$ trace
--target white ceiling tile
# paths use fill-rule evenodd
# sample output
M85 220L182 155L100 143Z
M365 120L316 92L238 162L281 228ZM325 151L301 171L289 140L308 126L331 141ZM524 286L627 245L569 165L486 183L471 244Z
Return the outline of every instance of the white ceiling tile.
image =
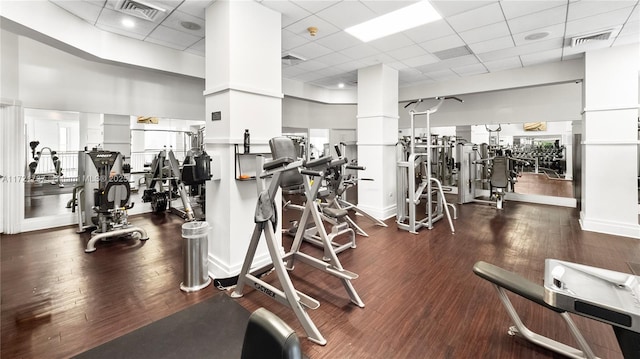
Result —
M557 48L562 48L564 42L562 38L545 40L544 40L521 46L478 54L482 62L498 60L503 58L516 56L529 54L541 51L551 50Z
M555 38L560 38L564 37L565 25L563 24L559 24L551 26L532 30L526 32L512 35L516 45L517 46L525 45L537 41L542 41ZM543 33L545 32L549 34L545 37L538 40L526 40L525 37L532 34Z
M393 62L386 64L389 66L397 70L401 70L409 68L409 66L408 66L402 62L398 61L399 62Z
M391 51L388 51L387 54L398 60L402 60L414 57L427 55L428 53L423 48L418 45L412 45Z
M319 61L327 65L328 66L333 66L341 64L347 62L351 60L351 58L344 55L340 53L335 52L322 56L316 59Z
M374 47L379 50L384 51L389 51L408 46L415 44L415 43L402 33L391 35L376 40L370 41L368 44Z
M465 42L456 34L418 44L431 53L440 51L465 45Z
M474 53L478 54L493 51L514 47L514 39L510 36L503 37L485 41L467 45Z
M368 67L369 66L377 64L382 64L396 62L397 60L388 55L383 53L381 53L365 58L361 59L361 61L365 63Z
M519 56L515 56L513 57L507 57L499 59L500 60L482 62L488 68L490 72L495 72L505 70L523 67Z
M415 79L419 79L421 80L425 78L423 74L419 71L412 68L407 68L407 69L399 71L398 75L400 80L405 81L410 81L412 82L417 80Z
M439 20L405 31L404 34L408 37L415 42L419 43L439 38L450 35L455 34L455 32L449 25L445 20Z
M179 10L181 11L200 18L205 20L205 10L215 1L211 0L186 0L180 5Z
M502 37L509 36L510 32L506 22L502 21L502 22L495 23L490 25L484 26L467 31L459 33L460 37L468 44L472 44Z
M361 0L360 2L367 7L373 11L378 15L386 14L388 13L413 4L417 1L413 0L409 1L403 0L396 0L392 1L386 0Z
M447 19L452 28L458 32L460 32L487 25L505 20L499 3L496 2L473 10L464 12L460 14L452 16Z
M359 45L341 50L340 53L353 59L361 59L375 55L380 52L373 47L367 44L361 44Z
M161 24L179 31L189 33L201 37L205 37L205 21L195 16L179 11L175 11L166 18ZM200 29L196 30L191 30L186 28L182 26L182 22L187 22L194 23L200 26Z
M555 1L545 0L524 1L516 0L506 0L500 1L500 3L506 18L510 19L534 13L552 8L561 6L566 8L567 4L567 0L553 0Z
M199 41L201 37L183 32L175 30L166 26L160 25L152 32L151 32L147 38L147 40L153 39L154 40L166 42L174 44L179 47L180 45L184 50Z
M452 71L461 76L466 75L466 76L479 74L486 73L488 72L487 68L482 64L480 63L476 63L478 64L474 64L457 67L451 68Z
M359 60L355 60L342 64L336 66L336 67L343 70L344 72L348 72L357 70L368 66L363 62Z
M315 14L319 17L341 29L344 29L371 19L377 16L376 13L358 1L344 1L329 7Z
M621 25L626 21L631 13L632 8L626 8L618 10L604 13L597 15L584 18L577 20L567 22L566 33L568 37L580 34L604 30Z
M167 15L171 12L183 2L182 0L147 0L144 2L146 2L159 7L165 9L167 13Z
M429 2L434 6L441 16L446 17L472 10L488 5L492 3L496 3L498 1L478 1L474 0L470 1L462 1L440 0L433 0Z
M410 67L416 68L414 67L416 67L435 63L439 61L439 59L432 55L428 54L411 58L401 61Z
M577 59L580 59L584 57L584 54L582 53L577 54L567 55L563 56L562 60L565 61Z
M182 51L185 50L185 46L180 44L176 44L172 42L167 41L160 39L148 38L144 41L146 42L153 43L159 45L171 48Z
M570 21L601 14L619 9L632 7L639 3L635 0L631 1L611 1L613 0L603 1L584 0L582 1L570 3L567 20Z
M514 33L520 33L543 27L564 23L566 18L566 7L555 7L550 9L538 12L532 14L507 20L510 30Z
M441 70L430 72L424 74L431 78L438 81L443 81L455 79L461 77L450 69L444 69L446 70Z
M309 42L292 50L296 54L308 60L310 60L327 54L333 51L327 48L317 44L313 42Z
M307 71L295 66L283 66L282 70L282 74L283 76L288 78L297 76L307 72Z
M290 31L284 29L281 31L282 43L282 48L283 52L288 52L288 51L304 44L308 42L308 40L302 37L297 35Z
M205 46L206 42L205 39L201 39L200 41L196 42L196 43L185 50L187 52L202 56L205 56Z
M282 17L282 23L281 25L283 28L290 25L295 22L305 18L312 15L310 12L300 7L289 1L277 0L264 0L260 3L264 6L281 13Z
M296 5L314 14L322 10L339 3L339 1L335 1L323 0L319 1L311 0L299 0L294 2Z
M321 73L311 72L306 72L304 73L296 76L293 78L303 81L313 81L324 77L325 76Z
M475 55L467 55L454 58L420 66L413 66L423 72L435 71L471 65L480 63Z
M361 41L343 31L340 31L335 33L317 40L313 42L326 47L334 51L338 51L356 46L363 44Z
M309 41L317 41L317 40L337 32L341 30L333 25L318 17L319 16L311 15L284 28L298 35L309 39ZM311 37L307 29L310 27L317 27L317 33L315 36Z
M314 72L323 68L327 67L327 64L322 63L318 61L304 61L294 66L305 71L306 72Z
M51 2L67 11L76 16L88 22L93 25L95 24L102 9L102 6L97 4L93 2L81 1L57 0L51 0Z
M545 63L550 62L557 62L561 61L562 53L562 49L554 49L552 50L539 52L531 54L525 55L520 55L521 59L524 66L529 66L537 64Z
M634 35L638 36L640 32L640 21L636 21L632 22L627 22L622 29L619 34L619 36L629 36Z

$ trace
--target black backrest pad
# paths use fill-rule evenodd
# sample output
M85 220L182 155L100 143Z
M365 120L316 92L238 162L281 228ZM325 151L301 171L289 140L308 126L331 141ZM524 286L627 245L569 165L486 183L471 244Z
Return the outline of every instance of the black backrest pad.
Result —
M245 335L242 350L241 359L262 359L266 358L279 359L302 359L301 345L295 331L287 325L284 321L274 314L263 308L260 308L251 314Z
M544 301L544 288L541 286L536 284L517 274L488 263L481 261L474 264L473 270L476 275L512 292L559 313L565 312L564 310L551 306Z
M293 142L290 138L282 136L283 137L274 137L269 142L273 160L277 160L281 158L297 159L297 154L295 146ZM282 172L281 179L281 187L284 188L299 186L303 184L303 176L297 171L291 171Z

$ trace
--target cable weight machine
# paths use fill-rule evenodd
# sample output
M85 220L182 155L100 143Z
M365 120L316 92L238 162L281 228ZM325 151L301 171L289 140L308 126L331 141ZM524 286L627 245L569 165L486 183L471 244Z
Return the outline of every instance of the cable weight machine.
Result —
M397 217L396 221L399 228L416 234L418 229L425 227L429 229L433 229L433 223L447 216L452 234L455 230L449 208L450 206L454 213L453 219L457 217L455 205L447 203L441 182L432 176L432 160L433 154L430 133L430 115L436 113L445 100L452 99L462 102L458 97L435 97L438 103L425 111L417 112L416 108L424 101L420 99L408 103L405 108L415 105L409 112L410 116L411 138L405 148L398 146L397 177ZM415 123L415 116L426 115L426 127L429 139L426 143L416 144ZM417 207L424 198L426 205L426 217L417 219Z

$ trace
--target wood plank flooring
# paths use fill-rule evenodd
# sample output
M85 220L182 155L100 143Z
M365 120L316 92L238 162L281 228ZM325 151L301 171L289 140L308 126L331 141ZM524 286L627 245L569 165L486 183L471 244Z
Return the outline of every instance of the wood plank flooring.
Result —
M397 229L393 220L387 220L389 228L377 227L358 216L358 222L371 236L367 238L357 236L358 248L339 254L344 267L361 275L352 283L367 306L361 309L351 304L339 280L300 263L290 274L297 289L319 300L322 306L309 314L328 341L327 346L319 346L307 340L292 311L259 292L248 288L238 302L249 310L264 306L287 321L302 338L304 352L311 358L558 358L561 357L506 333L511 323L492 286L472 273L472 265L480 259L516 272L537 283L542 283L545 258L556 258L629 273L627 262L640 262L640 240L580 231L576 209L508 202L502 211L479 203L459 206L455 234L451 234L446 222L436 223L433 230L422 230L415 235ZM83 251L89 234L75 234L75 227L1 236L1 358L68 358L213 296L220 290L212 286L188 295L178 290L182 272L180 230L183 220L168 213L160 216L144 215L131 217L131 222L148 230L150 240L143 243L134 240L100 243L96 252L87 255ZM511 297L525 324L533 330L575 346L562 321L555 313L517 297ZM602 358L622 358L611 328L601 323L574 316L575 321L598 356ZM305 252L320 255L316 248L304 245ZM272 283L276 277L273 272L264 278ZM203 353L203 357L218 358L215 353ZM285 236L285 247L291 243Z

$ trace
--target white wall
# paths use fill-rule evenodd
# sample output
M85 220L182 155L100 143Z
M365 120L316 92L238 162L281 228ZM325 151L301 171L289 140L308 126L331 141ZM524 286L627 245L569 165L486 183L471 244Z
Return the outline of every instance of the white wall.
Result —
M290 97L284 97L282 103L283 127L300 128L316 128L339 129L355 129L357 124L356 122L357 106L354 104L330 104L322 103Z
M464 95L457 96L464 101L463 103L453 100L447 100L435 114L431 115L431 126L477 125L492 124L522 123L529 122L580 121L582 108L582 83L571 82L567 83L550 85ZM400 102L399 107L399 128L410 128L409 112L404 107L407 102ZM427 100L415 110L423 111L436 104L436 100ZM426 123L426 116L416 116L416 127L424 127Z
M124 115L139 115L202 120L205 114L203 94L205 80L150 70L88 61L28 38L18 36L18 47L2 47L3 59L18 59L18 69L17 86L19 90L18 96L25 108L47 109L93 113L106 113Z

